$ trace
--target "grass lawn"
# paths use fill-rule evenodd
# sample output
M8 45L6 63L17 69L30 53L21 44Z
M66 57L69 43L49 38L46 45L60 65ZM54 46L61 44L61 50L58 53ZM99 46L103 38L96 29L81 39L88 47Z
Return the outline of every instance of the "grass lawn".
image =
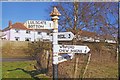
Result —
M34 67L35 61L22 61L20 62L3 62L2 65L2 78L32 78L34 80L35 75L36 76L40 78L49 78L44 75L46 74L42 74L38 73L38 71L34 69Z

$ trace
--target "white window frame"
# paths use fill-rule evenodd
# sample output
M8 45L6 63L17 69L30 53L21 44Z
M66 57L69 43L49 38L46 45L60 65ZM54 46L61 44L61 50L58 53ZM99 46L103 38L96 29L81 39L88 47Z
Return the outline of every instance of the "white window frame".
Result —
M20 37L15 37L15 41L19 41L20 39Z
M30 30L26 30L26 34L30 34Z
M19 33L20 30L19 29L15 29L15 33Z
M31 38L25 38L25 41L31 41Z

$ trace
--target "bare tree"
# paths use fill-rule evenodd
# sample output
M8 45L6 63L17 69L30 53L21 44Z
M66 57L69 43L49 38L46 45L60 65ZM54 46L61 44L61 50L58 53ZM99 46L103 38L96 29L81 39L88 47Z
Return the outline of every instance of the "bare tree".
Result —
M68 2L64 3L56 3L57 7L60 12L62 16L60 16L59 25L59 31L69 31L73 32L76 36L77 38L78 34L78 33L82 32L82 30L90 31L91 32L95 32L100 35L110 35L114 37L116 37L118 32L118 3L116 2ZM76 44L76 39L74 39L73 42L73 44ZM88 63L85 67L85 70L83 71L86 71L86 67L87 65L88 67ZM88 60L89 58L90 60L91 54L89 54L90 58L89 56ZM79 58L75 58L76 61ZM89 60L87 61L91 62ZM76 77L75 75L74 77Z
M85 30L95 32L99 34L108 34L114 36L116 36L118 32L118 3L116 2L69 2L65 3L56 3L56 4L58 7L58 9L62 15L63 16L60 16L59 26L60 24L59 29L60 31L65 30L65 31L67 30L71 30L74 34L78 34L76 33L81 30Z

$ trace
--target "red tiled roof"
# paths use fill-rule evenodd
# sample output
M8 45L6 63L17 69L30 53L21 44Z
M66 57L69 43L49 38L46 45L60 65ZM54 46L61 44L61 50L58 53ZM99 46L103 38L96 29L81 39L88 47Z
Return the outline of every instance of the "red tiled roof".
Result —
M34 29L29 29L26 27L25 27L23 23L20 23L18 22L12 25L10 26L12 27L8 27L2 30L2 31L6 31L12 29L17 29L28 30L32 30Z
M99 37L102 39L112 39L115 38L111 35L100 35Z
M33 30L31 29L27 29L29 28L25 27L23 23L17 23L19 22L16 23L10 26L13 26L11 28L19 29L26 30Z
M97 36L98 35L94 32L84 31L83 30L77 33L82 36L93 37Z
M4 29L1 31L6 31L11 29L15 29L28 30L33 30L35 29L29 29L22 23L18 22L16 22L16 23L11 25L11 26ZM34 30L36 31L51 32L50 30L42 29L36 29Z
M97 33L88 31L83 30L79 29L76 30L76 31L78 35L82 36L86 37L84 36L89 37L94 37L98 36ZM67 31L70 31L74 33L74 30L72 29L67 29Z

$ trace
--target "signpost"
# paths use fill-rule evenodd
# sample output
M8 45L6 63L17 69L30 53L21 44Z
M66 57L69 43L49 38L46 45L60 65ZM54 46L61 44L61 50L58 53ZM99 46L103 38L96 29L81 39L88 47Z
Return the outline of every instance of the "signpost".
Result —
M58 21L59 17L57 17L61 15L57 9L58 8L54 7L53 10L50 15L52 18L51 18L53 22L53 29L54 27L53 32L54 32L53 35L53 46L57 45L58 43L58 35L57 37L58 29ZM53 51L53 80L58 80L58 53L57 53ZM53 49L54 51L54 48Z
M74 55L74 53L83 53L85 54L89 52L91 50L87 47L89 46L72 45L58 45L58 41L69 41L73 39L74 38L74 34L71 32L59 32L58 34L58 21L59 17L57 17L61 15L57 9L58 8L54 7L53 10L50 15L52 17L51 20L53 21L49 21L33 20L29 20L24 23L25 26L30 29L35 29L33 30L38 29L52 29L53 31L53 33L51 34L53 34L51 38L52 38L53 50L53 80L58 80L58 63L59 63L72 59ZM65 53L67 54L62 54L58 55L58 53Z
M74 54L68 53L70 54L62 54L58 55L58 63L59 63L69 60L73 58Z
M34 20L29 20L24 23L25 26L30 29L35 29L33 30L38 29L52 29L53 31L52 41L53 47L53 78L54 80L58 80L58 63L59 63L72 59L74 55L74 53L83 53L85 54L89 52L91 50L87 47L89 46L72 45L58 45L58 41L69 41L73 39L74 38L74 34L71 32L59 32L58 34L58 21L59 17L57 17L61 15L57 9L58 8L54 7L53 10L50 15L52 18L51 17L52 21L48 21ZM65 53L67 54L62 54L58 55L58 53Z
M55 45L54 48L54 52L61 53L84 53L85 54L89 52L90 50L87 46L73 45Z
M58 40L61 41L69 41L73 39L74 38L74 34L71 32L59 32L58 35Z

